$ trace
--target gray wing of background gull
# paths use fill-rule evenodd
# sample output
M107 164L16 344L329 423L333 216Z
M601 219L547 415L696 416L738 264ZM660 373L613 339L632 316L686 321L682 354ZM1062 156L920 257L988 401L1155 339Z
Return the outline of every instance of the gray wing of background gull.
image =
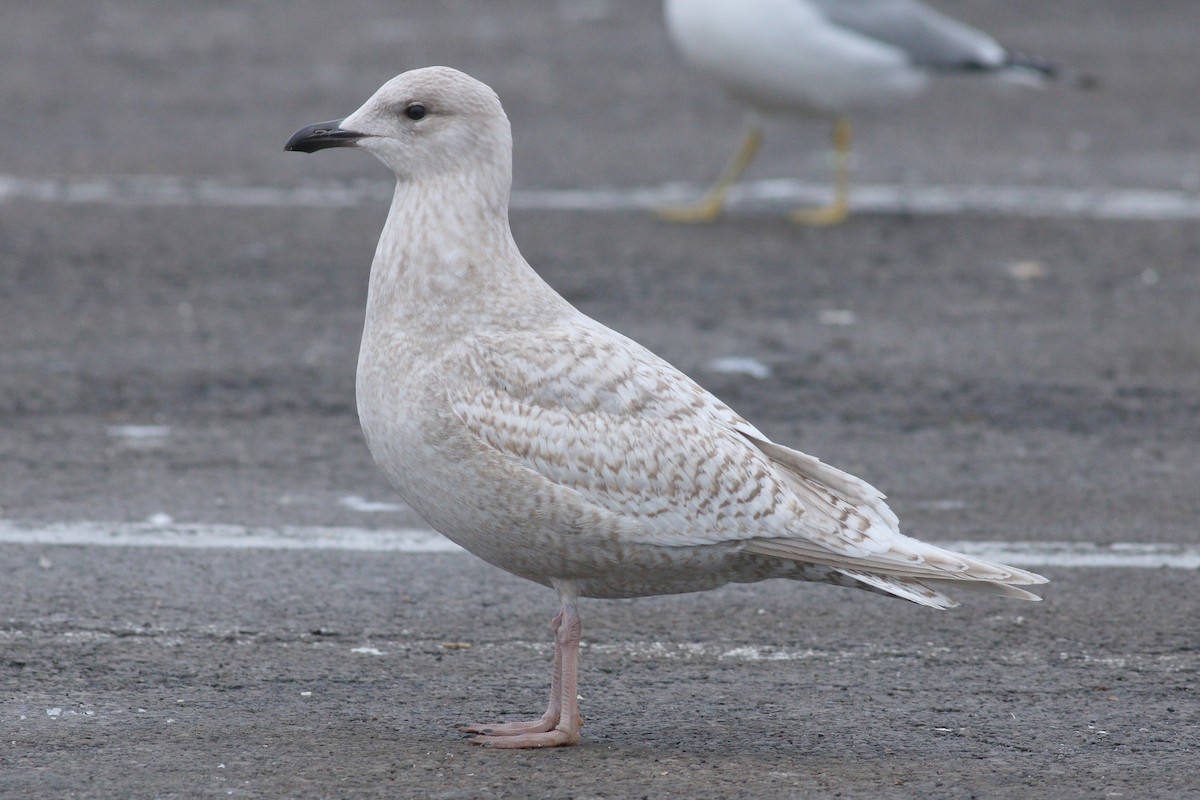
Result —
M999 71L1011 68L1052 76L1055 68L1045 60L1006 50L990 36L914 0L803 0L815 8L834 24L868 38L888 44L903 51L914 65L937 72Z

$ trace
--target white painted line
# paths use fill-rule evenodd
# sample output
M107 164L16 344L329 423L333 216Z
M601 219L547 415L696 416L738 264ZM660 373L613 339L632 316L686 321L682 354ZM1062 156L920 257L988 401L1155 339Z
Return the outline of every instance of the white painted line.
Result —
M356 495L342 497L338 504L351 510L367 513L401 512L411 510L406 504L393 502L371 501Z
M938 543L942 547L976 557L1022 567L1141 568L1159 568L1200 569L1200 545L1157 543L1124 543L1100 544L1084 542L1008 542L960 541Z
M0 203L28 202L152 207L323 208L386 204L392 195L393 184L373 181L311 183L294 187L258 186L226 180L150 175L47 179L0 175ZM962 185L958 186L910 186L889 184L855 185L851 203L853 211L889 214L944 215L982 213L1035 217L1146 220L1200 220L1200 193L1170 190ZM647 187L563 189L517 188L510 203L514 209L548 211L644 211L701 197L703 186L673 183ZM828 201L830 187L791 180L764 180L736 185L729 193L729 205L732 210L779 209Z
M963 663L977 661L1008 665L1052 664L1056 667L1074 665L1089 669L1129 671L1170 675L1195 674L1199 658L1194 650L1164 653L1069 650L1057 648L1009 649L990 647L985 651L970 651L932 643L907 645L862 643L845 649L749 643L735 640L677 641L614 639L584 640L579 644L591 664L603 658L644 659L660 663L668 661L785 662L806 661L821 663L890 663L919 661L923 663ZM405 629L403 638L391 640L372 637L372 645L349 647L348 653L394 660L411 656L476 659L481 663L502 661L522 651L552 657L553 641L549 638L531 640L504 638L483 630L480 640L457 642L412 636ZM137 644L153 636L164 642L176 642L197 632L192 628L167 628L137 625L106 630L12 627L0 628L0 646L7 642L64 644L77 647L102 642ZM258 639L258 634L206 625L207 633L245 645ZM311 646L346 652L346 644L335 641L313 642ZM1022 625L1025 617L1008 616L1008 625ZM300 691L302 697L313 696L312 690ZM77 713L60 709L63 716ZM137 708L135 713L149 713L143 708ZM80 712L91 716L91 709Z
M256 527L233 525L76 522L70 523L22 523L0 520L0 543L55 545L136 547L164 547L190 549L340 550L351 551L419 553L443 553L464 552L458 546L431 530L417 529L398 529L379 531L346 527Z
M170 426L162 425L110 425L105 428L108 435L114 438L122 438L134 440L164 438L170 435L171 431Z
M685 642L630 640L590 642L585 639L580 645L591 657L599 655L666 661L709 660L743 662L875 662L918 661L929 663L985 660L989 662L1012 665L1053 664L1083 664L1123 670L1134 669L1157 673L1194 672L1197 657L1193 651L1165 653L1108 653L1101 655L1085 651L1011 650L992 648L985 653L971 652L931 643L924 647L913 645L901 647L866 642L852 648L837 650L814 647L789 648L771 644L742 644L726 641ZM481 643L472 648L493 662L512 650L529 650L549 656L554 646L551 641L507 640ZM401 653L408 652L429 653L437 648L437 640L393 642L388 652ZM1010 617L1010 624L1022 624L1023 617Z
M381 183L328 183L286 188L249 185L212 179L199 179L175 176L133 175L67 179L33 179L14 176L0 176L0 202L28 201L71 205L88 204L127 206L232 207L283 208L306 207L321 208L358 206L376 202L387 203L393 193L391 187Z
M463 553L463 549L431 530L411 528L407 529L376 530L348 527L258 527L231 525L80 522L66 523L37 523L0 520L0 544L149 547L204 549L331 550L414 553ZM937 543L951 550L978 557L1024 567L1105 568L1159 568L1200 569L1200 545L1183 544L1052 542L957 541Z

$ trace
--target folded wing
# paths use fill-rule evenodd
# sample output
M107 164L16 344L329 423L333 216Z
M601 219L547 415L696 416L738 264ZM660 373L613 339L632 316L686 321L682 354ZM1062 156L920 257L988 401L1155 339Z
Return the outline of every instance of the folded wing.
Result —
M903 535L882 493L863 481L803 453L774 443L703 388L637 344L594 323L595 331L580 330L578 324L558 330L477 338L467 351L459 380L452 383L452 405L466 426L490 446L550 482L576 491L586 502L630 520L629 536L641 543L675 548L725 544L747 554L829 567L867 587L935 607L955 605L941 590L948 586L971 587L1027 599L1037 597L1012 585L1045 582L1039 575L947 551Z

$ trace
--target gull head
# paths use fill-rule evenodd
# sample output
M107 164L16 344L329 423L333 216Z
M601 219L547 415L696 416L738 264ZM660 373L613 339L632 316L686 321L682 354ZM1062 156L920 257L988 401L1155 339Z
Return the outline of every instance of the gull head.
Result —
M511 179L511 133L508 120L494 91L482 82L449 67L429 67L403 73L384 84L359 109L343 119L310 125L296 132L284 147L289 151L311 152L334 147L354 147L369 151L394 171L401 181L477 173L502 173L505 182Z

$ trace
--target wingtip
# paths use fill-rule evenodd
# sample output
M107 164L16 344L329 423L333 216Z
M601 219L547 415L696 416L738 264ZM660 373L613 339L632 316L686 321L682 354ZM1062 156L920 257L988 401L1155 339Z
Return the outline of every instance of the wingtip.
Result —
M1039 574L1012 567L1006 567L1012 574L1012 579L1005 582L1016 583L1022 585L1036 585L1049 583L1049 579Z

